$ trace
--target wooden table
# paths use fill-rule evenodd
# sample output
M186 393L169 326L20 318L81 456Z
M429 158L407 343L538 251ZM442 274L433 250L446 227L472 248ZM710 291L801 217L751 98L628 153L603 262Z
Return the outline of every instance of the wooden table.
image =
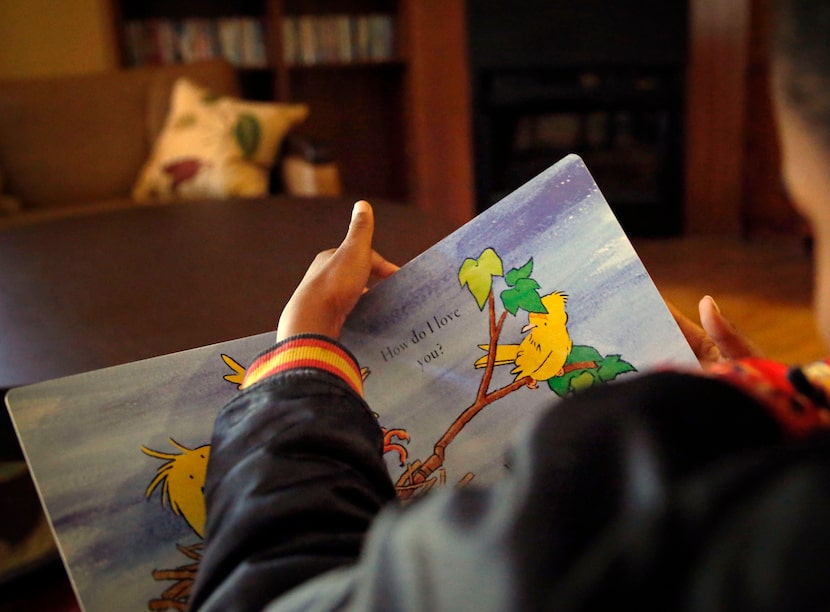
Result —
M316 253L340 243L349 222L352 201L274 197L263 201L219 201L132 208L22 226L0 231L0 389L21 385L146 358L275 329L278 315ZM403 264L448 234L455 226L408 206L376 202L375 248L396 263Z

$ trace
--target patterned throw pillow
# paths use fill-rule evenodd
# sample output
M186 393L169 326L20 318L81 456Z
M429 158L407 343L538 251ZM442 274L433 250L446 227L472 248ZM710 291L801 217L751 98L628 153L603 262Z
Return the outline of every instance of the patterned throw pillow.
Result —
M281 143L288 131L307 117L309 110L306 104L288 104L245 101L230 97L213 95L206 89L185 78L179 78L172 89L170 110L164 126L156 141L150 157L142 169L133 190L133 198L139 201L154 199L165 200L204 198L245 197L259 197L267 194L269 170L273 165Z

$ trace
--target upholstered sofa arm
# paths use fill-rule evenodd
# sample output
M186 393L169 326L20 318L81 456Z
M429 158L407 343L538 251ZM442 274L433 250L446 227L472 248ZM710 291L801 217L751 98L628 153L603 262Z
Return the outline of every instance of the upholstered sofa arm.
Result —
M279 165L280 175L283 189L287 194L302 196L340 196L342 191L339 168L329 143L293 132L286 139Z
M3 80L0 84L0 166L6 178L5 193L18 198L24 213L36 210L90 205L97 202L129 197L140 169L147 159L168 112L172 85L180 76L188 77L220 95L236 96L239 92L235 68L225 60L210 60L202 62L106 71L86 74Z

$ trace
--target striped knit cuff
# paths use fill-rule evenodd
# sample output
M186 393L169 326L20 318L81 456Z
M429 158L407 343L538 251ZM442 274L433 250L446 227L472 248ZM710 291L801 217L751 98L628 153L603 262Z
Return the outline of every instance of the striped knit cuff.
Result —
M706 375L716 377L736 386L760 402L788 435L796 439L805 437L820 429L830 429L830 362L823 360L797 369L769 359L751 357L714 364L705 371Z
M244 389L275 374L298 368L312 368L331 373L345 381L358 395L363 396L363 389L361 372L354 357L343 347L325 336L306 334L302 334L285 339L257 358L246 371L244 380L240 388Z

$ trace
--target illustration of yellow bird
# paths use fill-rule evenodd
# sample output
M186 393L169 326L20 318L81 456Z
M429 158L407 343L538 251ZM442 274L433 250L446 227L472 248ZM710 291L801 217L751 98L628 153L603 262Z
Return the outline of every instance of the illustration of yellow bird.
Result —
M185 447L170 437L171 444L181 453L170 453L154 450L142 445L141 449L146 455L166 461L157 470L155 477L146 489L145 495L148 499L158 485L162 484L162 506L167 502L175 515L182 517L199 537L203 537L206 516L204 497L204 485L210 449L209 444L192 449Z
M529 313L527 326L522 329L522 333L529 332L519 344L498 345L496 349L495 365L516 364L511 373L516 375L516 380L528 376L532 378L531 388L536 388L536 381L545 381L562 374L564 365L572 349L573 344L566 326L568 318L565 308L568 296L560 292L554 292L541 298L542 303L548 313ZM488 360L486 355L475 362L475 368L485 368ZM489 351L489 345L479 345L484 351Z

